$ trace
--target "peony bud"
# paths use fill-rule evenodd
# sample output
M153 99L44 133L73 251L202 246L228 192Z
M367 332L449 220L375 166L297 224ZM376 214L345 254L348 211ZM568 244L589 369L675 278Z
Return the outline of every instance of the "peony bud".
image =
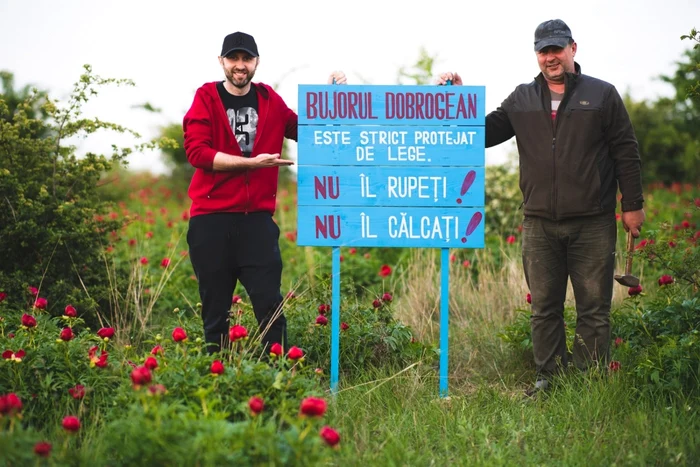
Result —
M235 342L242 339L245 339L248 335L247 329L243 326L239 325L233 325L229 330L229 338L231 342Z
M62 420L62 425L63 429L67 431L72 433L77 432L80 428L80 421L77 417L73 416L67 416Z
M270 348L270 354L273 356L278 357L282 355L283 353L283 348L280 343L273 343Z
M111 327L107 328L101 328L97 331L97 335L102 338L111 338L113 337L115 333L115 329Z
M152 381L152 376L150 370L144 366L133 369L130 376L134 386L139 386L147 384Z
M173 330L172 335L172 337L175 342L179 342L183 341L187 339L187 335L183 328L179 327L177 327Z
M294 360L298 360L304 357L304 352L299 348L295 346L292 346L289 350L287 355L289 359Z
M210 370L212 374L220 375L224 373L225 369L223 364L220 360L215 360L212 364Z
M28 328L32 328L36 327L37 323L35 318L31 315L29 315L25 313L21 318L21 324L26 327Z
M71 328L69 327L64 327L60 333L60 339L66 342L72 340L74 336L74 335Z
M324 326L328 324L328 320L325 316L321 315L319 315L316 319L316 325Z
M66 306L64 312L65 316L72 317L72 318L77 317L77 312L75 308L71 305L70 304Z
M307 416L311 416L320 417L324 415L326 411L327 407L326 401L321 398L312 397L308 397L301 401L300 409L300 413Z
M264 401L259 397L251 397L248 402L248 405L253 415L257 415L261 413L263 411L264 407Z
M146 358L144 362L144 366L149 370L154 370L158 367L158 363L157 359L151 356L150 356Z
M329 446L333 447L337 446L340 441L340 437L337 431L325 425L320 431L320 436Z

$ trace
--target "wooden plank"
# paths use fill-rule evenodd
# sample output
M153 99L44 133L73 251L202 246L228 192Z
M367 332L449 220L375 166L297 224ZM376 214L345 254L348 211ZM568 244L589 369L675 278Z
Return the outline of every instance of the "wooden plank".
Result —
M439 86L413 85L399 86L355 85L298 85L298 113L300 125L313 124L340 124L347 123L360 124L402 124L422 126L431 125L476 125L483 126L485 121L485 88L481 86Z
M442 127L394 126L383 126L313 125L299 127L298 144L298 165L341 165L430 166L483 166L485 162L485 128L477 126L446 126Z
M381 207L338 207L298 206L298 244L308 246L398 247L449 248L484 248L484 208L403 208Z
M470 168L454 167L394 167L300 166L297 175L298 205L333 206L456 207L484 207L484 184L485 170L481 167Z

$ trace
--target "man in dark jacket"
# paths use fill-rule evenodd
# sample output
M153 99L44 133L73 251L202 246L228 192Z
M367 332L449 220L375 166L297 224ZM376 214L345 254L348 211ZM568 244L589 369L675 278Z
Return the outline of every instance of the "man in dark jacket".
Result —
M272 218L275 210L279 167L294 164L289 160L280 159L284 138L297 139L297 115L269 85L252 82L259 60L258 48L254 38L246 33L236 32L225 37L219 61L226 79L222 81L206 83L197 90L194 100L183 121L184 146L189 162L196 168L188 192L191 199L190 222L187 237L191 261L199 284L205 340L210 351L216 351L228 340L229 315L234 288L239 280L248 293L260 327L264 344L279 343L286 347L286 320L280 309L282 262L278 243L280 230ZM342 72L332 72L328 83L344 84L347 80Z
M521 85L494 111L486 117L486 147L494 146L516 136L520 162L520 187L523 194L524 215L522 256L526 280L531 292L532 304L531 326L534 357L538 373L535 390L549 387L548 377L567 366L567 348L563 314L567 282L570 277L575 296L577 313L576 335L573 348L573 361L578 368L586 369L593 363L605 363L609 355L610 333L610 314L615 258L616 230L615 210L618 185L622 196L621 205L623 228L637 238L644 219L640 158L634 130L620 95L613 85L583 74L574 59L578 47L569 28L562 20L543 21L536 29L534 47L541 73L530 83ZM459 74L448 72L438 76L437 84L463 84Z

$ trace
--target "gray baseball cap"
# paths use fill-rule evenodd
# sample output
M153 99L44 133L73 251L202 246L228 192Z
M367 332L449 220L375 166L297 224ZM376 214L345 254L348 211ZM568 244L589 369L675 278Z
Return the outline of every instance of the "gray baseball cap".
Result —
M539 51L548 46L554 46L563 48L567 46L571 40L573 40L570 28L561 19L555 19L544 22L537 26L535 33L534 50Z

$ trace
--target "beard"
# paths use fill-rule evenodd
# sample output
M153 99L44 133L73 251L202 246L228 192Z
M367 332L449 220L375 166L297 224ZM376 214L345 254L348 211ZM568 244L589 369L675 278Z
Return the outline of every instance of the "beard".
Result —
M225 73L227 79L231 84L237 88L243 88L249 84L252 80L255 74L255 69L249 72L246 70L226 70ZM242 74L236 73L242 71Z

